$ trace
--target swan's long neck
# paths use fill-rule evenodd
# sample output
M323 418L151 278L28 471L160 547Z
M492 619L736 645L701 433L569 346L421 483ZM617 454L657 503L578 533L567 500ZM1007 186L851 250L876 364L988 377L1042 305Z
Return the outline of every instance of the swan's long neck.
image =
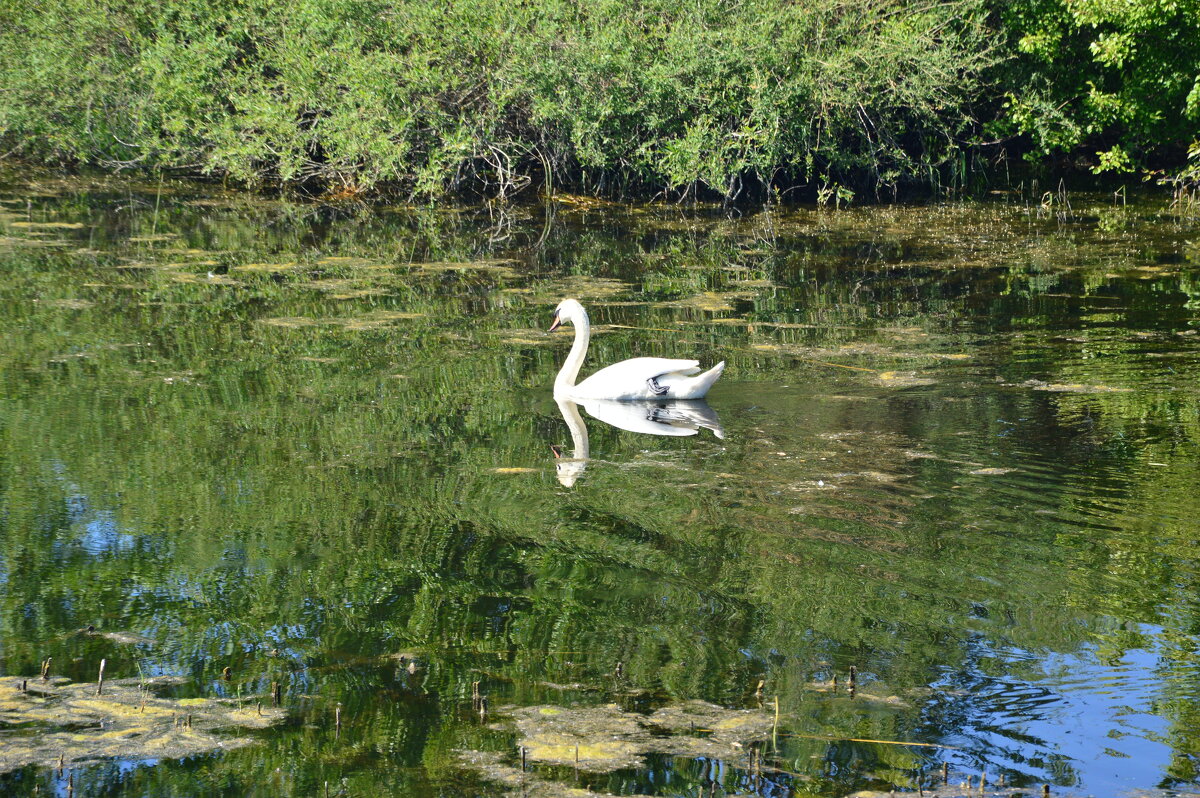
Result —
M586 427L576 403L568 400L558 400L557 404L570 431L572 437L573 449L572 459L585 460L589 459L589 441Z
M579 314L579 318L573 319L575 334L574 342L563 366L557 376L554 385L554 394L556 398L568 395L571 389L575 386L577 377L586 355L590 338L590 322L585 311Z
M566 399L558 399L557 404L570 430L574 448L572 457L558 459L556 463L556 477L562 485L569 488L574 485L587 466L589 451L588 436L586 427L575 403Z

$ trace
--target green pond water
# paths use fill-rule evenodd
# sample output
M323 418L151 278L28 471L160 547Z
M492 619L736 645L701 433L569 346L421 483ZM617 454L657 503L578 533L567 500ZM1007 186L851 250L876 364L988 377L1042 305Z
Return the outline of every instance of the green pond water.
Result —
M1175 217L1165 202L1082 195L1046 208L1015 193L976 203L840 210L683 208L562 201L505 208L328 206L263 199L196 185L8 173L0 175L0 794L78 795L525 795L844 796L860 790L930 792L948 767L952 791L969 776L1035 794L1120 796L1200 787L1200 223ZM559 407L550 390L573 333L546 333L555 304L572 295L589 307L595 332L584 371L631 356L658 355L729 364L703 406ZM65 716L27 715L45 658L54 681L132 680L179 676L157 694L164 717L203 698L268 708L277 683L283 721L213 730L222 747L162 748L149 730L129 729L115 750L96 742L119 726L116 705L62 705ZM612 723L651 723L625 761L605 759ZM710 713L673 726L668 715L690 705ZM720 730L746 720L748 732L718 748ZM554 738L537 718L577 724Z

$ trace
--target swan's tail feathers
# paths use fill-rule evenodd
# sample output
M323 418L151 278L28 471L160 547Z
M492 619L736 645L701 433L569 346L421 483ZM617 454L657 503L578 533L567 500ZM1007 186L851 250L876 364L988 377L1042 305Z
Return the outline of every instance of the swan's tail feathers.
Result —
M690 383L686 398L701 398L705 396L708 391L721 375L725 367L725 362L721 361L711 369L693 378Z

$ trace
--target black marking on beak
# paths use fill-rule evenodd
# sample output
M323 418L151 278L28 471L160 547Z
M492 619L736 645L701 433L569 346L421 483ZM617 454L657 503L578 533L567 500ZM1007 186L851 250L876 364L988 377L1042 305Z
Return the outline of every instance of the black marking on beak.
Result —
M553 316L552 323L548 331L549 332L553 332L561 326L561 320L558 312L556 311Z

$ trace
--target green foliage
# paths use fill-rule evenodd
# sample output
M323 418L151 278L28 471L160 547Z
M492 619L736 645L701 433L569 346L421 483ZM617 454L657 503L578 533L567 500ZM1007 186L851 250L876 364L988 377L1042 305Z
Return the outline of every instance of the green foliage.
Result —
M732 197L750 183L834 187L834 196L846 200L850 182L876 189L931 174L955 156L973 121L968 100L981 90L980 75L994 60L978 0L931 4L903 0L695 2L608 0L583 4L567 0L454 0L437 4L400 0L243 2L68 0L51 8L0 0L0 140L23 155L43 159L198 170L246 181L310 181L352 193L381 182L399 183L424 196L470 183L503 194L540 180L600 185L611 179L676 192L702 186Z
M1095 172L1130 172L1156 158L1176 162L1184 147L1200 133L1200 3L1195 0L1021 0L993 3L1014 57L1001 81L1005 99L996 127L1001 134L1024 134L1031 140L1030 159L1040 160L1057 153L1072 154L1082 151L1090 157Z
M1161 177L1158 182L1171 188L1173 193L1173 207L1182 217L1193 218L1200 218L1200 139L1189 146L1186 166L1177 172Z

